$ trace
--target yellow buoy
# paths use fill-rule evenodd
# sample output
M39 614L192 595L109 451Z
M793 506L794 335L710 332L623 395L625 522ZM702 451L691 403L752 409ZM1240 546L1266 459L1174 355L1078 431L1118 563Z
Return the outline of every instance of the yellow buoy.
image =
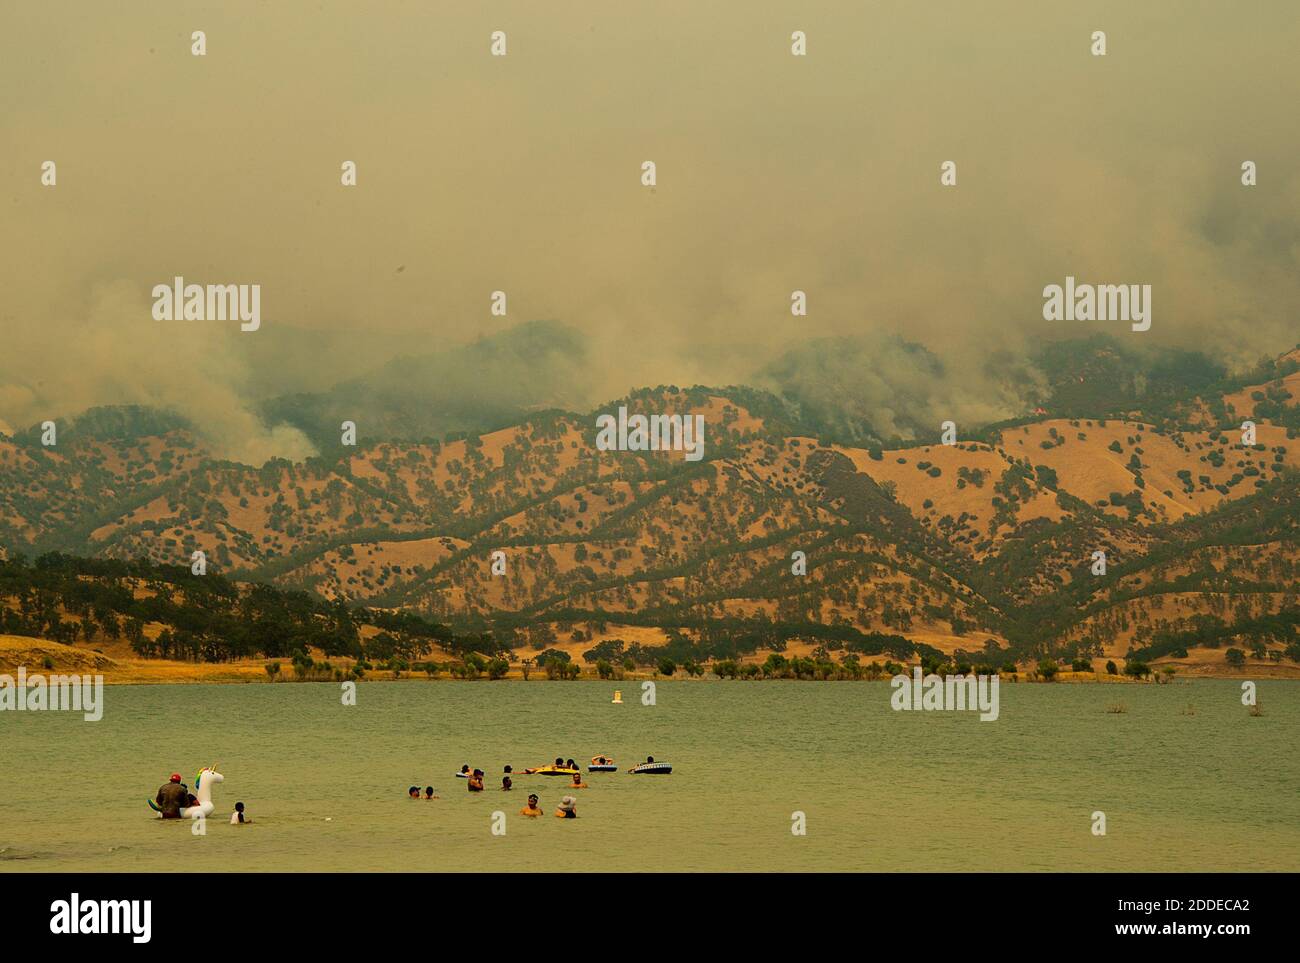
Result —
M616 690L613 697L612 704L622 704L621 690Z

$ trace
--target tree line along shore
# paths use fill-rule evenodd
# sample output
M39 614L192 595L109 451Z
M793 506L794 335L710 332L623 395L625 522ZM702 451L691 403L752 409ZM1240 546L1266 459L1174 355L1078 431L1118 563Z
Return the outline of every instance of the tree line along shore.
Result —
M679 664L667 658L652 666L548 660L478 656L415 662L392 660L376 665L363 660L297 653L293 659L248 658L217 663L123 657L40 639L0 635L0 672L12 673L21 665L31 672L101 674L106 684L195 683L222 684L368 681L397 682L444 681L502 681L535 682L598 681L638 684L643 681L884 681L900 674L909 675L918 664L927 675L996 675L1007 683L1076 684L1171 684L1202 678L1271 679L1300 679L1300 668L1262 663L1227 666L1128 663L1121 667L1112 659L1095 666L1083 660L1062 664L1052 660L996 666L923 660L909 665L891 660L863 662L850 655L841 661L770 653L747 660Z
M523 632L506 621L475 632L458 631L411 611L372 608L261 583L237 583L215 574L196 576L185 567L49 553L30 562L20 556L0 560L0 636L15 640L0 649L0 665L96 669L109 681L317 681L431 679L609 680L680 679L867 681L888 678L919 664L927 673L999 675L1010 681L1162 681L1191 675L1300 677L1300 646L1294 614L1289 610L1231 623L1205 617L1193 630L1167 633L1127 652L1127 658L1108 658L1096 652L1016 652L989 639L982 650L946 653L918 639L839 624L789 623L765 619L724 620L665 630L654 638L594 638L587 631L562 644L555 633Z

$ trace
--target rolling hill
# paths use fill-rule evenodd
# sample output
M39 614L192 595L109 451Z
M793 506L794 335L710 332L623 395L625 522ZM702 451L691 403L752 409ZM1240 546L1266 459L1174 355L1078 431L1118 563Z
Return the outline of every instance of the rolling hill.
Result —
M750 388L647 388L584 415L546 410L485 434L426 442L373 436L359 423L357 444L304 462L272 461L259 468L212 459L199 435L179 419L147 409L97 409L61 427L58 445L44 448L34 430L0 438L0 548L7 557L48 553L187 567L193 551L205 552L211 573L372 612L408 612L519 656L554 648L576 658L668 651L678 658L752 658L772 648L904 658L918 654L991 664L1034 658L1163 660L1196 671L1221 666L1229 648L1279 672L1300 663L1296 577L1300 560L1300 409L1295 405L1300 350L1277 358L1235 383L1194 360L1165 358L1144 372L1142 393L1117 373L1127 360L1106 343L1064 354L1036 414L969 431L948 445L931 436L856 445L787 397ZM594 416L622 406L635 413L703 415L707 427L704 459L690 463L678 452L598 451ZM1099 399L1083 391L1094 376L1120 387ZM1257 422L1255 444L1244 445L1240 422ZM1106 574L1092 574L1095 552L1105 552ZM139 630L152 639L166 627L157 622ZM82 632L87 641L108 630L92 624ZM879 436L856 424L854 438Z

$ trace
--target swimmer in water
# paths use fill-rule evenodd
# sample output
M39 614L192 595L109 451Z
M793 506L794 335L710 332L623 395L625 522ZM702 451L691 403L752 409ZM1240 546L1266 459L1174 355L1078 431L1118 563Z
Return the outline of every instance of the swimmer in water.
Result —
M417 800L421 798L420 791L418 786L410 786L408 790L408 798Z
M559 818L564 818L568 819L577 818L575 797L567 795L563 797L555 814Z
M460 772L457 774L462 777L467 778L471 775L471 771L469 766L466 764L462 766Z
M245 806L243 802L237 802L235 805L235 811L232 815L230 821L232 825L247 824L251 823L251 818L245 816L244 810Z
M179 773L173 773L170 777L169 783L165 784L158 790L155 807L164 819L175 818L180 818L180 809L186 805L188 794L187 787L182 783Z
M483 779L483 770L475 769L468 780L468 791L473 792L480 792L484 790Z
M504 775L502 781L502 785L501 787L502 791L508 791L512 790L512 781L510 775Z
M575 772L573 775L573 780L570 787L572 789L583 789L588 788L588 785L582 781L582 777L580 773Z
M543 811L539 808L539 797L535 794L529 794L527 801L527 805L520 811L520 815L534 817L543 815Z
M430 786L425 788L425 800L431 800L441 798L435 794L434 787ZM418 799L418 792L417 797Z

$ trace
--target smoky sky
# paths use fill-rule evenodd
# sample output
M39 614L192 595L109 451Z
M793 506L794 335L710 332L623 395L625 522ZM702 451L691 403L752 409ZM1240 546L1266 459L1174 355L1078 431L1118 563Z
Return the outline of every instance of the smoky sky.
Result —
M643 385L756 383L797 363L799 382L854 383L854 400L889 421L899 379L898 338L920 343L944 364L921 393L932 406L973 420L1011 416L1019 402L983 358L1024 356L1043 341L1100 331L1152 345L1197 347L1233 369L1295 345L1300 278L1299 21L1291 0L1251 3L1150 0L1144 3L914 2L398 3L8 2L0 8L0 246L5 282L0 293L0 431L110 403L154 404L180 410L226 455L252 462L314 450L299 429L262 418L266 398L324 393L405 359L431 358L543 318L578 332L580 349L538 383L564 382L564 405L595 405ZM1121 323L1044 322L1041 289L1069 275L1096 283L1152 284L1153 328L1141 335ZM154 322L149 290L179 274L191 282L262 284L262 330L243 334L233 322ZM512 393L502 379L529 378L514 365L486 366L476 391ZM808 348L821 339L849 339L851 354ZM790 316L791 291L807 291L809 316ZM508 56L489 56L491 31L506 31ZM940 163L957 162L957 187L939 186ZM488 313L492 291L508 293L508 317ZM1242 161L1258 164L1258 187L1240 185ZM807 33L808 56L790 56L792 31ZM1108 56L1090 55L1092 31L1107 32ZM340 164L358 164L358 186L340 186ZM43 161L57 163L58 187L40 185ZM192 31L206 31L207 56L190 55ZM657 163L657 187L639 183L644 160Z

